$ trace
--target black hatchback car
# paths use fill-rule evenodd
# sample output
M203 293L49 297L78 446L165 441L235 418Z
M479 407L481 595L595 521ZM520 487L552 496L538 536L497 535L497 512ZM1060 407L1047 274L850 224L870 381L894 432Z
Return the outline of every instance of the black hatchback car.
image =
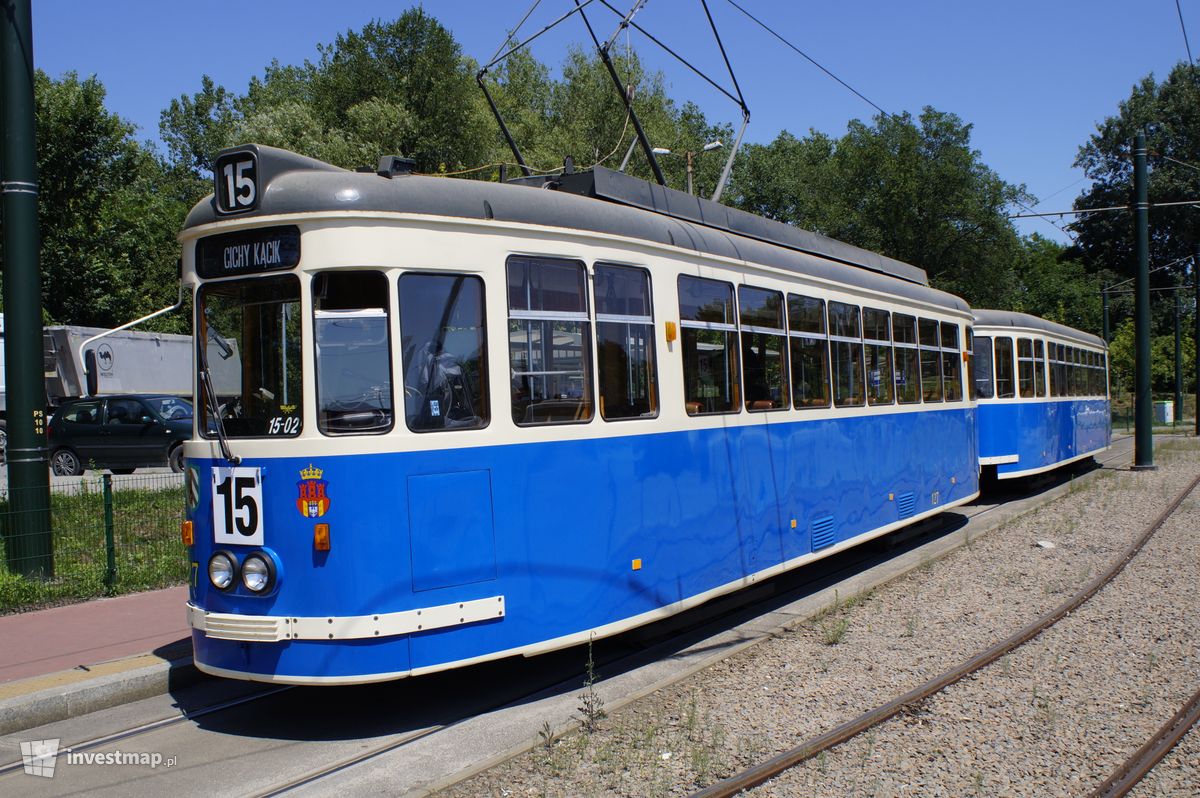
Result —
M117 474L129 474L136 468L169 465L175 473L183 470L182 442L192 437L193 409L190 402L171 395L113 395L74 400L63 403L52 415L47 429L51 471L57 475L79 475L86 468L106 468Z

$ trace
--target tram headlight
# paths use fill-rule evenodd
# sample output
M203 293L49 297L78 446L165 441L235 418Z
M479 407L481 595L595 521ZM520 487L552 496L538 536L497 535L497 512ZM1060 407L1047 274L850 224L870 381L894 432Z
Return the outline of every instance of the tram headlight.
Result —
M272 587L274 580L274 569L271 559L263 554L249 554L243 562L241 572L242 582L247 589L255 593L262 593L267 591Z
M222 591L228 590L234 583L237 569L236 560L228 553L219 551L213 554L208 563L208 575L213 586Z

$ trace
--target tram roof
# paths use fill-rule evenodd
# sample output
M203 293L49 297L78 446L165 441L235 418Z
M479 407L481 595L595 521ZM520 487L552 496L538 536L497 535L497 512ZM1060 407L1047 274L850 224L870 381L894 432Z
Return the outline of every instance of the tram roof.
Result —
M611 234L774 267L969 312L963 299L930 287L923 269L820 235L603 168L541 178L521 178L505 183L415 175L382 176L373 172L354 172L278 148L249 144L222 152L254 151L257 158L259 201L254 209L231 217L217 213L212 194L199 202L188 215L183 229L234 218L333 211L393 212L524 223Z
M977 326L1024 328L1046 331L1073 340L1102 348L1108 348L1102 338L1061 324L1028 314L1019 312L989 309L973 309Z

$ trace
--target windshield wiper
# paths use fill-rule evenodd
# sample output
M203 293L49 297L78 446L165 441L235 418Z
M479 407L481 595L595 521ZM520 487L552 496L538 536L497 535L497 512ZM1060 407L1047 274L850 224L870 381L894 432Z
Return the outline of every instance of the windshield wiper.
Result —
M226 461L235 466L241 462L241 458L232 454L228 442L221 411L214 388L206 350L206 344L200 346L200 353L201 365L200 376L208 407L214 419L220 447L222 455Z

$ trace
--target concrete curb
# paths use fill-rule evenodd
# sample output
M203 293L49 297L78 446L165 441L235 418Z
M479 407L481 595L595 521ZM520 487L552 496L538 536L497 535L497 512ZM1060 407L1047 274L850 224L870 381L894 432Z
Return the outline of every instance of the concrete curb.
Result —
M204 676L194 667L191 655L169 660L148 654L91 666L87 671L77 669L18 681L0 686L0 736L67 719L166 693L193 684Z

